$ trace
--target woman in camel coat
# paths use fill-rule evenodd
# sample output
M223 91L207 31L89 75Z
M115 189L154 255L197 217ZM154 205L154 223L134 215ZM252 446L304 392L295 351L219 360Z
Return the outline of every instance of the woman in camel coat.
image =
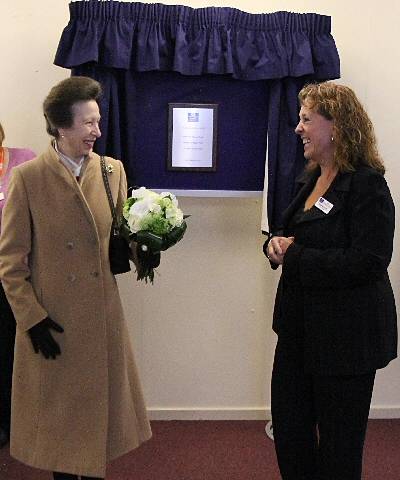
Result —
M56 139L41 156L15 169L9 188L8 200L4 210L0 250L0 276L17 322L10 450L12 456L29 465L54 472L54 479L104 478L107 462L137 447L151 435L116 281L110 270L108 248L112 218L103 182L99 156L92 152L93 142L100 136L97 100L101 92L99 83L84 77L72 77L55 86L45 100L44 109L48 131ZM114 201L119 212L126 197L126 179L122 163L106 156L109 183Z

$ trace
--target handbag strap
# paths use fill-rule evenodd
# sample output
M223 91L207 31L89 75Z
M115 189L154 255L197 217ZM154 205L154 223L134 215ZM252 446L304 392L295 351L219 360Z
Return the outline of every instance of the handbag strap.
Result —
M113 228L115 234L118 231L119 225L117 214L113 201L107 173L106 168L104 156L101 156L100 159L102 173L103 179L104 184L107 195L110 208L113 220L112 228Z

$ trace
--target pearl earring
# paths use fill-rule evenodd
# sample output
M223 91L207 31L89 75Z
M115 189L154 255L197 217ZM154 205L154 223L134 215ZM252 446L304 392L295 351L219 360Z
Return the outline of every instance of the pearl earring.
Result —
M334 141L334 137L332 135L331 139L332 143Z

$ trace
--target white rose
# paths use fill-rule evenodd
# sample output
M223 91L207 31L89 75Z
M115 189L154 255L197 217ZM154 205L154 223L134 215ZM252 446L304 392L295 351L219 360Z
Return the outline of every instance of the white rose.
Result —
M147 202L143 199L135 202L131 207L129 213L129 215L135 217L142 218L149 213L149 207L148 202Z
M175 218L177 213L177 209L172 206L168 208L166 208L165 213L166 218L169 219Z
M153 212L153 213L157 214L161 213L161 206L157 203L151 203L153 204L149 205L149 211Z
M169 197L171 200L172 204L176 207L178 207L178 201L175 195L169 192L162 192L160 195L161 198Z
M161 192L159 196L162 198L169 197L171 198L171 200L176 198L175 195L169 192Z
M177 213L175 219L176 217L176 226L180 226L182 224L183 220L183 213L182 211L178 209Z
M167 209L166 210L166 217L172 227L180 226L182 224L183 218L183 214L181 210L172 207Z
M132 190L131 198L142 198L146 196L147 194L147 189L144 187L139 187L141 188Z
M140 229L140 223L141 219L137 217L133 216L130 216L127 221L130 229L132 233L137 233Z

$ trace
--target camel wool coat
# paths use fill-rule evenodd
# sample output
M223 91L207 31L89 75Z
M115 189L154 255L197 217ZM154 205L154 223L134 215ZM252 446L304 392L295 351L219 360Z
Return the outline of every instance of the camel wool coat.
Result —
M151 433L116 282L109 265L108 248L112 218L103 182L99 156L93 152L86 160L79 183L61 162L52 145L47 151L35 159L15 168L10 182L7 201L3 213L0 247L0 277L17 322L13 386L10 452L13 457L28 465L47 470L103 478L107 462L135 448L151 437ZM64 333L51 332L61 348L61 355L54 359L45 359L41 353L34 352L27 330L48 316L64 328ZM106 157L106 166L111 165L113 172L108 177L114 201L119 212L126 197L126 178L121 161Z

